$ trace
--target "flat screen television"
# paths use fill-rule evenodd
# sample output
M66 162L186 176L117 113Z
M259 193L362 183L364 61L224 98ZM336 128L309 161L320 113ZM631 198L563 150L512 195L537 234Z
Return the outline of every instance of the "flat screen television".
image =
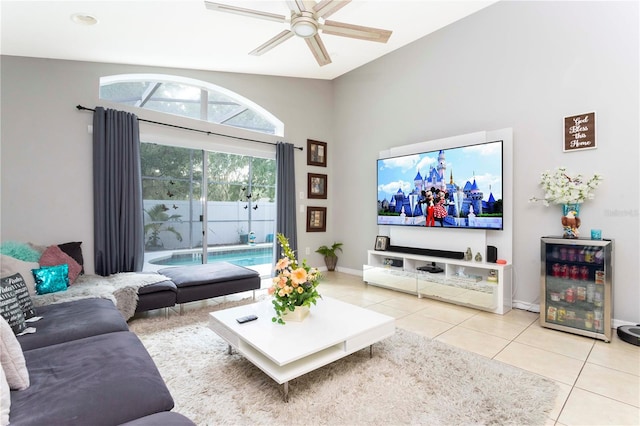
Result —
M408 227L503 230L503 141L493 141L436 150L381 159L377 159L377 224L382 225L394 225Z

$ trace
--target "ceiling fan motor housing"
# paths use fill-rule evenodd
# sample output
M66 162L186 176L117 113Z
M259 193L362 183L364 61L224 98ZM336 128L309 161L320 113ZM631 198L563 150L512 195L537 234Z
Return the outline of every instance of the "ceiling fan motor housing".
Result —
M316 35L318 31L318 23L312 12L303 11L298 14L292 14L291 23L291 29L297 36L305 38L312 37Z

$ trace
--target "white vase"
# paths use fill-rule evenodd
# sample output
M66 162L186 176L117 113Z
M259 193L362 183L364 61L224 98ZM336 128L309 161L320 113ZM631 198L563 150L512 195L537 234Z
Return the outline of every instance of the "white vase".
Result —
M300 322L304 320L309 314L310 310L308 306L296 306L293 311L285 310L282 314L282 319L285 321L289 321Z

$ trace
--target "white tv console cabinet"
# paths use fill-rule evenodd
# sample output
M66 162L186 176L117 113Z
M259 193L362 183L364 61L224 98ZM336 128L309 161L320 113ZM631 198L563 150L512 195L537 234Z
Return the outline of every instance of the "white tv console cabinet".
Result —
M383 287L416 295L420 298L426 297L475 308L503 315L512 309L512 265L452 259L394 252L369 250L367 264L363 266L363 279L368 284ZM416 268L435 265L443 270L437 273L424 272ZM496 282L488 281L492 269L497 276ZM403 266L390 266L392 260L397 264Z

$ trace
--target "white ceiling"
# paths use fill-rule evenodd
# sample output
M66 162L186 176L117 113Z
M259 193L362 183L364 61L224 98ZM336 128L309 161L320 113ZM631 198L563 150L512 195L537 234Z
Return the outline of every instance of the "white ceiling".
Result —
M283 30L286 24L207 10L203 0L56 1L0 0L1 31L0 53L6 55L156 66L310 78L330 80L384 55L481 9L497 1L417 0L354 0L331 16L331 20L394 31L386 44L320 34L333 63L320 67L302 39L294 37L261 56L252 56L247 54ZM215 0L221 3L286 15L290 13L285 1ZM89 26L74 23L70 18L75 12L94 15L99 21L97 25Z

